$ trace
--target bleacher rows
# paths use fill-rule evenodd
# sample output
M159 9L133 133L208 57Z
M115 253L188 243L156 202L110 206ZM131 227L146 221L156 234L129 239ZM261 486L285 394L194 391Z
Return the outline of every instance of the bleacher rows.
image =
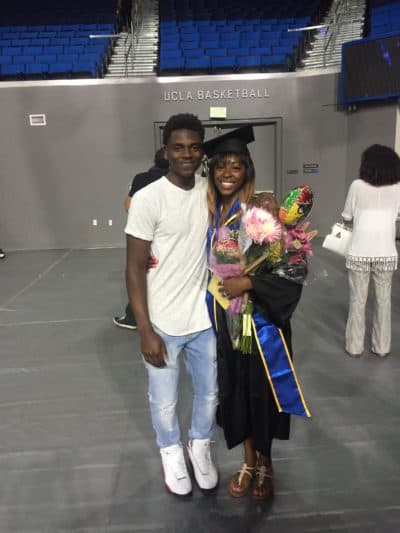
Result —
M230 69L237 72L248 69L267 70L278 68L285 70L293 69L302 51L302 40L303 36L301 32L288 32L288 28L299 28L312 22L310 17L297 18L272 19L234 20L223 20L213 21L207 20L174 22L169 20L161 22L160 31L159 74L165 74L176 71L184 73L193 70L204 70L210 72L221 70Z
M72 76L76 75L96 77L101 75L110 41L108 37L95 39L88 37L92 34L105 36L114 32L114 26L110 24L77 24L71 25L27 26L0 27L0 75L2 79L31 77L49 77Z

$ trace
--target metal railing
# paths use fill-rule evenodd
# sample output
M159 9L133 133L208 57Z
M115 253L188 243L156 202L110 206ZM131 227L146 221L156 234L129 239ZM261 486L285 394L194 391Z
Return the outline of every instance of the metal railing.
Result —
M124 44L125 48L125 76L128 77L129 63L129 56L133 47L134 42L137 45L139 32L141 26L142 20L143 3L142 0L134 0L132 3L132 7L130 21L130 31L127 31L127 33ZM131 37L128 44L129 35ZM133 56L132 58L132 67L133 65Z

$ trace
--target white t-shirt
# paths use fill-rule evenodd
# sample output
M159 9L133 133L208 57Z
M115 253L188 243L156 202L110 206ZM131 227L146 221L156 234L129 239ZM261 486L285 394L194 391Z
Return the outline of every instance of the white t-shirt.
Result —
M151 253L158 261L157 265L147 273L148 308L151 322L165 333L175 336L180 336L208 329L211 325L206 304L207 274L206 240L208 224L208 212L206 199L207 181L203 178L197 175L194 187L189 191L179 188L163 177L140 190L132 197L125 232L130 235L151 242Z
M346 220L353 220L353 234L348 253L349 258L360 259L365 258L372 261L379 258L391 259L392 263L397 262L397 253L395 241L396 219L400 210L400 183L377 187L357 178L351 185L346 200L342 216Z

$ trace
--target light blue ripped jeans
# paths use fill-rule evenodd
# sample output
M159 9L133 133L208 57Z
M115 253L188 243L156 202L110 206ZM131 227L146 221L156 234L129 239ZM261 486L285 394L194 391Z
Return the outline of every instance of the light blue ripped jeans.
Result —
M194 394L191 426L189 432L189 439L203 439L210 438L213 432L215 424L215 415L217 404L217 384L216 345L215 336L212 328L202 331L182 336L170 336L153 326L154 330L159 334L166 344L168 355L167 365L163 368L157 368L145 362L149 378L149 387L148 392L153 428L154 426L158 446L162 448L177 444L181 441L179 424L176 413L176 406L178 398L179 364L179 353L183 353L187 369L191 376Z

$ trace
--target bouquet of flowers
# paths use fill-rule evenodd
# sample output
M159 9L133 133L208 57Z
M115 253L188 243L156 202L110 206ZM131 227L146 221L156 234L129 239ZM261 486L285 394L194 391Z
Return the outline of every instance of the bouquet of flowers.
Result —
M278 261L283 251L282 243L283 231L282 225L274 214L268 211L267 206L262 204L260 194L256 205L252 203L248 206L242 205L242 217L239 229L230 229L224 225L216 231L216 239L210 255L210 270L222 279L226 279L243 275L254 273L261 264L266 262L271 265ZM251 317L253 309L253 305L247 294L242 296L231 299L227 310L230 321L231 338L235 347L246 353L251 353Z
M282 244L283 234L283 228L275 213L275 199L267 193L260 193L248 207L242 205L242 221L239 233L239 243L242 254L244 266L242 270L242 275L247 275L255 272L259 266L266 262L272 267L281 260L282 255L284 251ZM241 311L242 317L242 328L238 343L238 347L242 353L251 353L252 349L252 339L251 322L253 310L253 304L247 292L243 298Z

